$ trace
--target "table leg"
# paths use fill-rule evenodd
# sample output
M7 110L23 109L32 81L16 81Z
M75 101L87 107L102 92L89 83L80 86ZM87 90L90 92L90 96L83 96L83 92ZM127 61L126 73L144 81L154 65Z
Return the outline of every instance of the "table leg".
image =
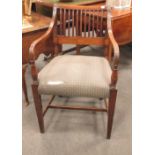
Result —
M29 104L28 96L27 91L27 89L25 77L25 73L27 66L28 65L24 66L26 65L22 66L22 88L24 93L26 104L24 105L28 106Z

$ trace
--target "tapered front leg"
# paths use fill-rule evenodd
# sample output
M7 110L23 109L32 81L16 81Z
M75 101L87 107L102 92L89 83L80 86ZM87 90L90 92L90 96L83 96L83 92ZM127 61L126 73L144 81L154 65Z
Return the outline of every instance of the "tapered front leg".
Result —
M43 111L41 101L41 97L38 93L38 85L36 84L32 84L32 89L33 95L35 106L37 116L40 129L40 132L43 133L44 133L44 126Z
M117 94L117 90L115 89L111 89L110 92L109 102L108 109L108 117L107 132L107 139L110 139L111 135L112 128L113 122L114 113L115 109L116 98Z

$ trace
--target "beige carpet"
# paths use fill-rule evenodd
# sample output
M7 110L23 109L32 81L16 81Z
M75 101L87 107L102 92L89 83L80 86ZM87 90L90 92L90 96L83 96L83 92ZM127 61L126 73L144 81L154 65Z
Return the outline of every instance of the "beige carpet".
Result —
M107 118L106 113L99 113L88 111L80 111L58 110L52 110L48 111L45 117L45 134L40 134L37 120L32 97L30 85L31 83L30 69L28 68L26 74L30 104L28 107L24 107L24 97L23 100L23 133L22 137L23 145L23 155L131 155L131 110L132 102L131 104L132 95L131 97L132 71L132 50L130 46L122 46L120 56L120 66L118 86L118 95L115 114L112 135L111 139L109 140L106 139L106 122ZM91 98L63 98L57 97L54 101L55 103L59 102L59 104L82 104L89 104L99 106L102 104L99 100ZM92 55L103 56L103 49L99 47L86 47L81 50L82 55ZM43 64L43 57L40 57L38 63L41 67ZM43 106L45 106L47 101L49 97L45 96L43 98L44 101ZM64 49L71 47L69 46L65 46Z

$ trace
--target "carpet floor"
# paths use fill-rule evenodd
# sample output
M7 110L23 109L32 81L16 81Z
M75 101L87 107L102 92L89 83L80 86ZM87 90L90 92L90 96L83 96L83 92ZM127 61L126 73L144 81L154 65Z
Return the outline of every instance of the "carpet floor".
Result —
M131 127L132 99L132 47L127 45L120 48L120 61L119 72L118 89L118 93L115 113L112 134L110 141L106 139L106 127L107 117L106 113L86 111L53 110L48 111L45 117L45 133L43 134L40 133L34 106L31 88L31 84L32 80L30 74L30 70L29 66L26 72L26 77L30 104L28 107L24 107L25 101L23 96L23 100L22 135L23 155L131 155L132 150L131 145ZM64 104L93 105L97 106L101 106L102 102L96 99L90 98L82 98L74 97L70 98L60 97L55 97L54 103ZM101 47L89 46L81 49L81 55L88 55L103 56L103 50ZM37 62L41 68L45 63L42 55ZM49 99L49 96L43 96L43 107L45 107ZM72 46L64 46L63 49L67 49ZM74 50L73 52L67 54L74 54Z

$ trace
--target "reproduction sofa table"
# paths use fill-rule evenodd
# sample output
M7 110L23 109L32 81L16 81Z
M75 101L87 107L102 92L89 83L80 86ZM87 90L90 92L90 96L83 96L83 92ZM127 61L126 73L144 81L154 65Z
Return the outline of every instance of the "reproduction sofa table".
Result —
M99 4L103 3L101 4L105 3L106 0L73 0L69 2L69 0L67 3L67 0L66 1L64 0L38 0L34 1L34 3L38 3L39 5L39 3L45 6L49 7L53 7L53 4L58 4L62 3L60 4L64 3L70 5L68 4L75 5L94 5Z

